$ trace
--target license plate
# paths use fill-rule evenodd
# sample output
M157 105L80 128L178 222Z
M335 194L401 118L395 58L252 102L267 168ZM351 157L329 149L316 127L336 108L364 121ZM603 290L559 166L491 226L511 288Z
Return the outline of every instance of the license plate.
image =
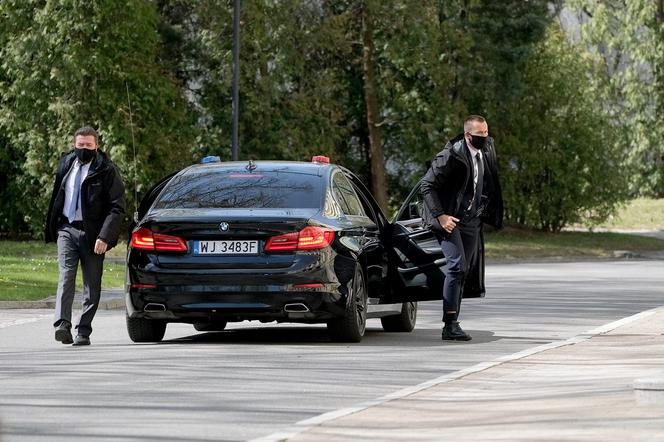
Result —
M194 255L258 255L258 241L238 240L224 240L222 241L194 241Z

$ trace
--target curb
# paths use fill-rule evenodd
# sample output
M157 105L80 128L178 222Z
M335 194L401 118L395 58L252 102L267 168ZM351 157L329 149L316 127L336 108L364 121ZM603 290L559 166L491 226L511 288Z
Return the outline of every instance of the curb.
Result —
M330 411L295 423L284 429L262 437L252 439L247 442L281 442L286 441L319 425L336 419L363 411L371 407L383 404L390 401L397 400L432 387L464 378L469 375L477 373L511 362L550 350L577 344L606 333L628 324L645 318L664 310L664 307L656 307L606 324L563 341L556 341L497 358L488 362L483 362L467 368L409 387L357 405Z
M56 300L50 297L42 300L32 301L0 301L0 310L7 309L55 309ZM110 299L103 300L105 289L102 293L102 298L98 306L98 310L120 310L125 308L124 292L121 297L114 297ZM80 300L77 295L73 302L76 302Z

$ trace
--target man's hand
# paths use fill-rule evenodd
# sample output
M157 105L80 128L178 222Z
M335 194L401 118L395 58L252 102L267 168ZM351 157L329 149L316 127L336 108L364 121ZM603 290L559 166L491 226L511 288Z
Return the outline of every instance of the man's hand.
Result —
M95 243L94 250L95 254L104 254L108 248L108 244L102 240L101 239L97 239Z
M456 223L460 220L452 216L449 216L444 214L437 217L437 218L442 228L449 233L451 233L454 229L456 227Z

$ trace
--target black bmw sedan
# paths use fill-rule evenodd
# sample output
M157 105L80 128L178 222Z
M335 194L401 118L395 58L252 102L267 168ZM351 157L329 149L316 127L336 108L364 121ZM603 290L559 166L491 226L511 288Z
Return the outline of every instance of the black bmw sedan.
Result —
M133 342L156 342L162 339L169 322L191 323L199 331L222 331L228 322L239 321L326 323L330 337L335 341L358 342L364 335L367 318L380 317L385 331L411 332L415 326L418 300L440 299L444 259L435 238L421 225L419 193L416 188L391 224L360 179L343 167L330 164L326 157L314 157L311 163L270 161L226 162L213 161L191 166L162 180L145 195L136 214L128 250L126 291L127 329Z

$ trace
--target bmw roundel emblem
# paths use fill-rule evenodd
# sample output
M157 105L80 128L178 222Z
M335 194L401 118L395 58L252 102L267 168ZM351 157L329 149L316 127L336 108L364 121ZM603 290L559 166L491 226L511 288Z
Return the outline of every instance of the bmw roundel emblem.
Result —
M229 224L226 222L221 222L219 225L219 229L224 232L229 230Z

